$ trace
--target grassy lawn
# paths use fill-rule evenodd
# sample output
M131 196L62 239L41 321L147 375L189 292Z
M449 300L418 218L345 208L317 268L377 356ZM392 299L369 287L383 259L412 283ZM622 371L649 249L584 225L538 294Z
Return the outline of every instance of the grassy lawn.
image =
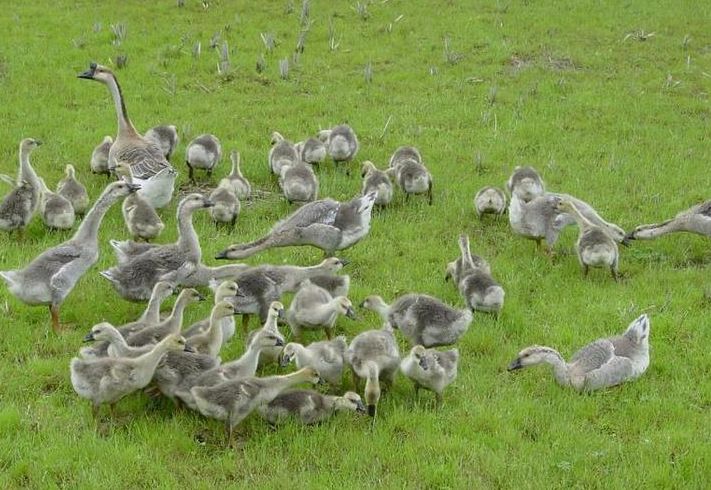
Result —
M120 402L110 434L97 434L88 403L72 391L68 366L90 326L104 320L120 325L139 316L143 306L122 301L98 272L116 263L107 240L128 237L117 204L101 227L101 257L63 305L63 320L72 327L60 337L50 334L48 309L27 307L0 287L0 487L110 487L115 488L170 486L486 488L595 487L698 488L708 486L711 432L709 366L709 239L681 233L621 250L620 284L598 269L583 280L573 249L577 231L569 227L561 237L553 264L528 241L512 234L506 218L477 220L471 203L475 192L486 184L502 186L516 164L532 164L542 173L549 189L573 194L593 204L603 216L626 228L663 220L710 196L709 91L711 87L711 4L699 2L420 1L312 1L304 52L295 63L293 54L301 27L300 0L249 2L186 0L182 9L174 2L36 0L5 5L0 20L0 172L15 174L19 139L32 136L45 142L31 157L35 168L53 189L67 163L73 163L94 199L108 181L89 173L89 156L104 135L116 135L116 118L106 87L75 78L92 60L109 65L123 54L127 67L116 70L132 120L140 131L164 122L178 125L182 140L174 158L181 185L188 184L183 158L186 142L206 131L219 136L225 151L240 149L244 173L264 195L244 208L235 231L216 230L206 213L195 214L206 263L227 245L254 239L290 211L266 165L270 133L276 129L294 142L345 120L354 127L362 144L354 167L367 158L382 168L397 145L419 146L436 183L434 206L399 195L392 207L375 215L369 237L341 255L348 258L354 304L373 292L389 300L404 292L424 292L461 306L457 290L444 280L444 266L458 254L457 235L468 232L474 252L487 258L508 296L500 319L479 313L461 342L460 376L445 394L445 406L434 410L429 392L414 400L411 382L401 376L381 401L376 426L365 417L339 416L317 427L286 426L274 432L255 416L244 422L248 438L240 450L224 450L221 424L137 393ZM508 374L505 365L530 343L553 346L566 357L591 340L620 332L643 311L651 315L651 366L639 381L586 396L558 387L545 367ZM0 269L20 268L47 247L65 240L72 232L47 232L36 217L21 243L0 234ZM319 172L321 195L345 200L360 192L359 171L348 177L327 165ZM314 264L323 258L319 250L306 247L275 250L249 258L248 263ZM361 311L361 321L339 319L338 330L349 337L380 324L373 312ZM219 54L209 44L215 33L229 45L230 68L218 75ZM161 213L167 225L160 242L174 241L176 235L173 205ZM209 303L189 308L186 323L207 316ZM243 339L238 337L222 353L225 360L243 352ZM272 33L277 43L269 53L259 33ZM289 59L288 78L279 76L281 59ZM213 177L213 185L229 170L224 162ZM111 29L123 23L126 36L118 40ZM260 74L254 67L262 54L267 66Z

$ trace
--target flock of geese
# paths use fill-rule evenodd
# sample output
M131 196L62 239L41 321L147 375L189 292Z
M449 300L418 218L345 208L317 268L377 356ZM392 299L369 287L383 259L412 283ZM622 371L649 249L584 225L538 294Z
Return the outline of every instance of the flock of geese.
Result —
M495 279L488 260L472 253L467 235L458 237L460 254L445 265L446 278L454 283L466 307L459 310L430 295L411 293L387 301L378 295L368 296L359 306L375 311L382 319L383 327L361 332L350 341L334 332L338 317L358 318L349 296L350 277L340 273L348 262L333 255L356 244L369 234L373 206L388 206L398 187L406 198L419 193L433 204L433 179L416 147L398 147L383 171L367 160L362 164L362 193L347 202L319 198L317 169L328 157L347 174L360 145L352 128L342 124L296 144L274 131L267 161L287 200L301 205L255 242L232 245L215 255L217 259L242 259L271 248L309 245L325 251L326 259L314 266L229 264L215 267L203 264L200 242L192 221L194 212L208 209L214 222L234 225L241 211L240 201L251 199L252 186L240 171L240 153L230 152L232 169L209 195L187 194L177 205L178 240L169 244L149 243L165 229L158 212L172 200L177 173L169 161L179 141L175 126L157 126L141 136L130 121L118 80L109 68L92 63L79 77L106 84L114 103L119 127L115 140L107 136L91 155L91 172L117 175L90 208L88 195L70 164L55 193L49 190L30 164L30 154L42 143L30 138L21 141L18 178L3 177L13 188L0 204L0 229L20 235L37 211L49 228L72 228L76 215L84 216L72 239L44 251L24 268L0 272L10 292L26 304L49 306L53 330L60 332L60 307L79 280L99 258L98 231L105 213L122 198L123 217L133 240L110 240L118 263L101 274L126 301L148 301L141 318L118 327L103 322L94 326L84 340L95 342L70 361L71 381L76 393L91 401L94 413L105 403L112 409L122 397L153 384L163 396L225 423L229 442L240 422L254 410L273 425L292 417L306 425L324 420L339 411L366 412L375 417L382 389L392 386L399 370L416 386L434 392L439 403L447 386L457 378L459 349L442 350L437 347L456 345L471 325L474 310L498 315L504 306L505 290ZM577 257L586 276L590 268L605 268L618 280L619 244L682 230L711 236L711 201L698 205L663 223L640 226L627 235L617 224L606 221L591 205L571 195L547 191L540 175L533 167L516 167L507 183L510 198L498 187L484 187L473 198L477 215L507 213L513 233L545 244L550 255L563 227L578 224ZM551 364L557 383L582 391L609 387L641 376L649 365L649 318L643 313L619 336L596 340L579 350L568 362L551 347L532 346L522 350L507 368L511 370L543 363ZM218 138L205 133L189 143L185 156L190 178L194 183L200 170L211 176L223 153ZM183 314L190 304L206 299L194 288L208 286L214 291L214 304L209 317L183 329ZM236 335L235 315L241 315L246 348L240 358L222 363L220 349ZM295 364L298 370L288 375L257 377L258 368L270 363ZM181 287L171 312L162 318L159 307ZM394 330L406 338L411 350L401 358ZM326 382L333 394L293 387ZM344 391L343 375L350 368L355 391ZM307 344L303 341L321 329L326 339ZM249 331L249 319L258 314L261 328ZM288 309L280 302L285 293L295 293ZM280 323L291 330L291 342L279 331Z

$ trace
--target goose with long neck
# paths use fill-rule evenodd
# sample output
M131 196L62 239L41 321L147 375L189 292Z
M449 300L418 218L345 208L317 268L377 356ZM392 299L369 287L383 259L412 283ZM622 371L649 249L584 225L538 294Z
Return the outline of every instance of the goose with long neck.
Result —
M229 181L236 196L239 200L251 199L251 184L243 175L240 168L240 163L241 159L240 154L237 150L232 150L230 154L231 163L232 165L230 174L226 177Z
M214 291L215 306L221 302L242 294L239 289L237 283L231 280L226 280L218 285L214 282L210 285ZM189 339L193 336L206 332L210 326L211 316L194 323L183 332L184 336ZM220 323L223 337L222 342L223 345L231 339L235 332L235 322L233 316L226 316L221 318Z
M174 335L167 337L148 352L136 358L104 358L93 360L73 358L70 364L71 380L73 388L78 395L92 401L92 411L95 417L101 404L109 403L112 415L114 405L118 400L131 393L148 385L153 377L155 370L163 357L169 350L189 350L184 338Z
M98 230L104 216L110 207L119 199L137 190L137 186L123 182L114 182L106 188L88 213L71 239L55 247L48 249L36 258L25 269L6 271L0 271L0 276L5 280L11 293L19 299L29 305L48 305L51 313L53 330L60 331L59 314L60 306L86 271L97 261L99 256L98 239Z
M119 162L127 163L136 182L142 186L141 194L156 208L163 207L169 203L172 195L177 174L165 157L159 146L152 140L147 139L140 135L133 125L128 116L121 88L114 74L109 68L91 62L89 70L82 73L77 77L97 81L106 85L113 99L118 123L118 129L117 136L109 151L108 164L109 170L113 170Z
M41 185L38 177L30 162L30 155L34 149L43 144L40 140L29 138L25 138L20 142L19 149L19 169L17 181L17 185L20 185L23 181L28 183L33 188L32 201L32 211L36 211L39 205L41 190Z
M693 233L711 237L711 200L694 206L687 210L680 212L673 218L660 223L641 225L637 227L626 236L625 240L650 240L670 233L683 232Z
M155 283L160 280L169 280L176 285L182 285L183 276L195 270L201 259L201 248L192 221L192 215L197 210L212 207L212 202L207 198L199 194L190 194L181 201L177 210L179 236L177 241L171 244L156 245L131 242L111 242L120 264L100 273L109 280L120 295L130 301L144 301L148 299ZM170 278L162 277L174 271L181 271Z
M566 362L561 354L553 348L535 345L522 350L508 366L509 371L544 363L552 366L554 377L558 384L571 387L578 391L590 391L617 385L637 378L643 374L649 365L649 344L650 322L647 315L643 314L632 322L623 334L612 337L599 339L585 346L573 355L570 361Z
M223 344L223 333L221 320L236 314L233 306L228 301L221 301L214 306L211 312L208 330L190 337L189 344L194 348L196 352L206 354L217 359Z

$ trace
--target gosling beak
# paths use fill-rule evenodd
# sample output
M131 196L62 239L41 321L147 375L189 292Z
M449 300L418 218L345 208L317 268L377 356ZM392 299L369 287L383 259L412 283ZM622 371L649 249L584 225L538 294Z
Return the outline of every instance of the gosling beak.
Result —
M282 355L282 357L280 363L280 367L287 367L291 360L291 357L287 355Z
M195 349L189 345L187 343L184 347L183 351L186 352L192 353L196 353Z
M206 297L201 294L198 293L198 296L197 301L205 301L206 299Z
M419 363L420 367L424 370L427 370L428 368L427 358L423 357L421 359L420 357Z
M212 201L206 199L203 204L203 207L208 208L214 207L215 205L216 204Z
M133 193L141 189L141 187L139 184L129 183L127 185L130 193Z
M355 311L352 307L348 307L346 311L345 316L352 319L357 319L357 315Z
M523 367L519 358L517 358L514 360L508 365L507 370L509 371L513 371L519 369Z
M631 233L626 234L621 243L621 244L625 246L629 246L631 241L635 240L637 238L634 236L634 232L629 232Z
M345 259L339 259L341 265L344 266L348 265L350 262L349 260Z
M368 405L367 408L367 412L370 417L375 417L376 413L376 405Z
M277 347L283 347L285 345L283 340L277 337L275 345ZM290 358L289 359L290 361Z
M244 292L238 289L234 296L237 297L244 297L246 296Z
M225 250L215 255L215 259L218 260L223 260L228 259L227 252L227 250Z
M39 146L40 146L44 143L43 142L42 140L35 139L37 140L34 140L36 145Z
M444 279L445 282L449 282L451 278L451 275L450 274L446 274L444 278Z
M285 310L283 309L279 309L278 312L278 318L283 320L285 317Z
M325 382L319 375L318 380L316 384L320 385L324 385L325 383Z
M93 79L95 74L96 67L97 67L96 63L91 63L89 69L83 72L77 76L78 78L89 79Z
M361 301L363 302L359 303L358 307L360 308L364 308L365 306L365 301Z
M83 342L90 342L95 340L94 336L92 332L90 332L83 338Z
M358 400L356 403L356 412L359 413L365 414L367 411L365 406L361 400Z

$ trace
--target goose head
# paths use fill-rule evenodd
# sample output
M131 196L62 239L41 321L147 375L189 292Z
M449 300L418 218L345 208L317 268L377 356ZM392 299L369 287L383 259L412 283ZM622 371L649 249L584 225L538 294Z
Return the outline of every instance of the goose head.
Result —
M259 350L267 348L282 347L284 346L284 341L283 337L279 334L275 332L271 331L259 330L256 334L250 343L250 347L255 348Z
M115 197L123 197L135 192L139 190L142 186L135 184L126 182L122 180L111 183L107 186L102 196Z
M426 350L424 346L420 345L416 345L410 350L410 355L413 359L419 366L423 370L428 370L429 368L428 362L426 356Z
M74 179L75 177L75 169L73 165L68 163L65 167L65 176L70 179Z
M216 301L221 301L226 298L234 297L239 296L245 296L240 290L238 284L234 281L229 280L227 281L223 281L217 288L215 292L215 297Z
M285 310L284 306L281 302L277 301L273 301L269 307L268 313L268 317L275 319L280 318L278 319L283 319L285 316Z
M186 196L180 201L178 208L179 212L189 212L200 209L213 207L214 203L207 197L201 194L197 193L193 193Z
M239 314L233 305L227 301L221 301L214 305L211 313L211 317L216 319L220 319L225 318Z
M37 139L29 138L24 138L20 143L20 153L28 153L35 149L39 146L42 145L42 141Z
M546 347L535 345L526 348L519 352L518 356L508 365L507 370L512 371L526 367L547 362L552 356L557 358L558 356L553 349Z
M322 130L318 132L317 136L318 140L322 142L323 143L327 143L330 137L332 131L329 129L325 129L327 130Z
M377 295L370 295L365 298L360 304L359 306L366 309L375 310L383 307L387 307L387 305L384 301L382 297Z
M90 332L83 338L83 342L102 341L108 341L114 338L118 332L116 330L112 325L106 322L102 322L93 326Z
M345 266L349 264L349 261L335 257L329 257L322 261L319 267L327 272L332 273L336 272L340 270Z
M77 76L79 78L93 80L106 84L112 79L114 78L114 74L108 67L92 62L89 67L89 69L83 72Z
M366 408L362 401L361 397L356 393L351 391L347 391L342 397L337 397L335 405L337 410L348 410L363 414L366 413Z
M303 381L303 382L307 382L311 384L321 384L322 382L321 378L317 370L311 367L305 367L294 373L299 376L297 377Z
M152 293L157 299L161 301L167 298L175 293L175 289L173 285L169 282L165 281L158 281L154 286Z
M274 131L271 135L270 141L271 145L274 145L282 141L284 141L284 137L278 132Z
M339 297L335 298L337 310L340 314L344 315L349 318L353 319L357 319L357 316L352 304L352 303L348 298L344 296Z
M641 345L648 345L650 329L650 321L647 314L643 314L635 319L628 327L624 334L624 336L635 343Z
M297 353L299 351L304 347L300 344L291 342L285 346L282 352L280 363L280 367L286 367L293 360Z
M180 351L191 352L195 352L187 343L186 339L182 335L170 334L163 340L168 350Z
M372 161L367 160L363 162L361 169L361 177L364 177L374 170L376 170L376 168Z
M181 291L178 297L178 301L183 303L188 304L205 300L205 297L201 295L198 291L192 288L186 288Z

